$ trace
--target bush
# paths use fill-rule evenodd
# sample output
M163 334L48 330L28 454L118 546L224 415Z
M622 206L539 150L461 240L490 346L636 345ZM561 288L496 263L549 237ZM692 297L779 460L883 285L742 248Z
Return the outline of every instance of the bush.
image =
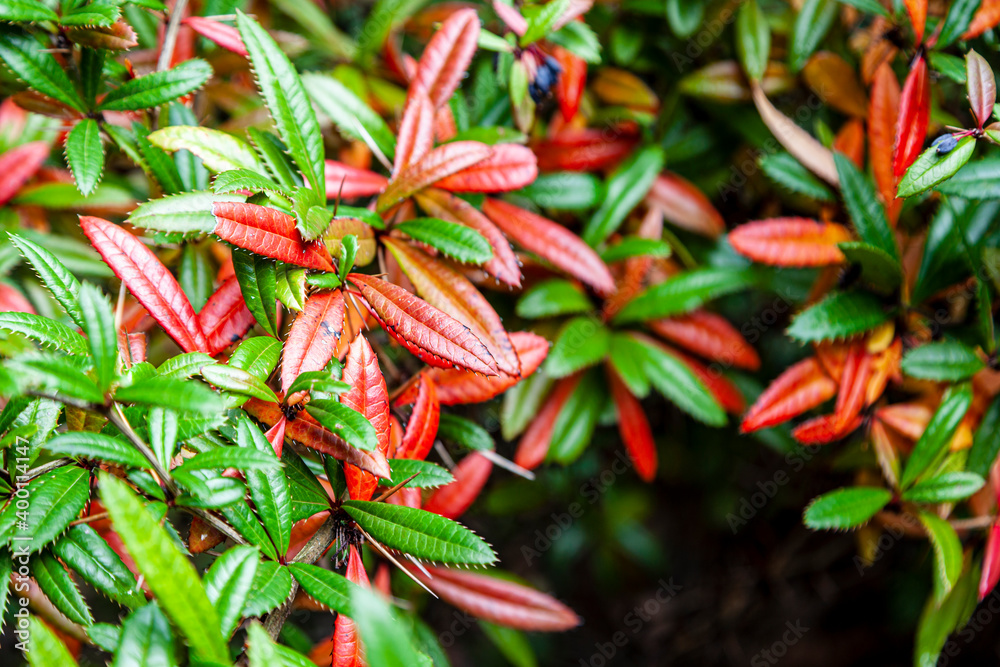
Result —
M803 509L810 530L855 530L853 562L861 574L903 536L928 544L934 569L915 633L914 663L930 666L1000 580L1000 535L994 467L1000 447L1000 404L992 293L999 288L996 172L995 2L860 1L624 2L363 3L118 0L0 0L0 82L7 96L0 106L0 299L3 576L12 582L0 597L9 635L33 666L114 660L113 664L448 665L447 649L484 653L462 634L474 622L510 664L603 661L646 653L621 630L591 649L589 637L558 644L522 634L572 630L588 617L531 584L562 579L561 593L576 600L584 582L566 578L582 547L597 551L595 571L626 579L612 563L631 560L656 591L621 622L635 634L685 586L662 577L665 556L654 534L655 492L619 478L668 487L691 482L716 491L728 440L745 450L754 439L811 474L824 492ZM736 502L733 486L704 523L738 532L790 483L781 469ZM789 623L787 633L751 661L780 659L808 630ZM460 623L435 630L430 595L454 607ZM487 539L522 532L498 550L527 566L493 572L498 555ZM528 512L543 525L506 526L500 518ZM495 517L472 516L482 536L458 522L473 506Z

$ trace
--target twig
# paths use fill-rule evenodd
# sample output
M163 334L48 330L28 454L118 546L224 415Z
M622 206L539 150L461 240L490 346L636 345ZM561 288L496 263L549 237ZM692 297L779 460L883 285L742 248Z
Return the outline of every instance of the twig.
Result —
M949 522L956 531L961 530L976 530L988 528L992 525L996 517L988 515L984 516L965 519L956 519Z
M109 518L109 512L99 512L101 513L93 514L73 521L68 525L72 526L81 524L85 524Z
M118 403L113 403L112 407L104 413L107 417L132 443L149 462L159 478L164 490L171 496L177 496L177 488L168 470L163 467L156 456L145 442L135 432L125 417Z
M157 63L157 71L164 71L169 68L175 48L180 26L180 22L185 12L189 0L176 0L173 9L170 14L170 17L164 39L163 45Z

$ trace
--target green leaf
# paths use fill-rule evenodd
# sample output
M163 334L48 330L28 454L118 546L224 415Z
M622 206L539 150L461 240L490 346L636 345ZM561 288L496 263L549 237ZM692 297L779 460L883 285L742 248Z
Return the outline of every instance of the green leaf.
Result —
M73 355L85 355L89 353L87 340L72 328L55 320L30 313L12 312L0 312L0 331L19 334L27 337L46 347Z
M648 239L632 236L628 236L601 252L601 258L605 263L612 264L634 257L644 257L665 258L671 255L671 247L667 242L659 239Z
M32 560L31 574L50 601L72 622L87 626L94 622L89 608L66 569L54 556L47 552L42 552Z
M104 397L101 391L85 373L90 360L80 357L59 356L47 353L36 353L28 355L23 355L6 363L7 371L13 371L22 389L29 388L39 388L55 396L87 403L100 404L104 402Z
M58 537L81 512L89 499L89 477L88 472L74 465L67 465L36 478L27 486L28 510L19 509L14 534L15 544L32 554ZM4 513L13 511L14 504L9 504Z
M561 464L567 465L577 460L592 439L593 433L602 410L607 403L607 397L602 385L602 380L599 372L592 371L584 374L580 381L561 409L554 423L548 457Z
M393 161L396 141L393 133L383 119L349 89L333 77L314 73L307 73L302 76L302 81L307 92L320 111L333 121L342 134L353 139L364 141L375 154L381 153L389 162Z
M65 146L66 160L71 170L78 189L85 196L90 195L96 188L101 178L104 166L104 151L100 136L100 131L97 121L88 117L79 121L67 135Z
M839 489L818 497L811 502L804 513L804 521L807 526L815 530L824 529L835 529L840 530L854 528L866 523L892 499L892 492L888 489L872 487L853 487Z
M969 408L972 400L972 390L967 384L953 386L947 391L938 408L912 450L900 480L900 486L904 488L911 486L922 474L936 464L945 454L951 439Z
M942 156L934 146L924 151L920 156L909 168L903 176L898 187L897 197L902 198L914 196L931 188L954 175L969 161L975 149L976 138L970 136L962 139L954 149Z
M424 667L428 664L414 648L411 637L403 629L408 625L386 602L373 593L355 585L351 590L350 601L353 618L365 648L365 660L369 667Z
M659 146L648 146L636 152L612 173L606 183L606 194L600 206L586 224L582 236L583 241L594 247L606 240L611 233L618 229L626 217L646 195L663 166L665 161L665 154Z
M127 220L132 225L140 228L153 229L158 231L197 234L209 234L213 232L217 223L212 212L212 204L216 202L243 202L247 199L243 195L215 194L211 192L189 192L164 197L143 203L134 209Z
M586 23L581 21L570 21L558 30L548 35L546 39L567 49L588 63L593 64L600 64L602 60L602 46L599 38L592 28Z
M304 307L306 295L306 270L279 261L276 266L276 294L279 300L290 310L301 312Z
M334 611L349 616L353 616L350 604L351 591L358 586L343 576L315 565L303 563L290 563L288 569L304 591L311 596Z
M195 381L186 381L163 376L155 376L138 382L128 387L120 387L115 393L115 400L124 403L142 404L185 412L195 412L207 415L214 415L225 409L225 403L222 397L203 384Z
M115 653L115 660L111 667L131 667L138 665L164 667L176 664L173 633L169 621L154 600L135 611L124 621L121 632L120 642Z
M612 334L609 350L609 360L614 369L633 395L640 399L646 397L650 390L650 380L645 371L644 358L644 348L636 339L629 335L616 332Z
M551 377L558 378L565 377L585 368L592 366L602 361L609 351L611 332L594 317L581 316L569 320L561 329L545 361L545 373Z
M297 0L274 0L273 4L299 24L311 37L312 45L338 60L353 61L356 51L356 46L352 40L335 27L326 12L320 9L318 5L298 2ZM280 79L278 83L284 83L285 79Z
M759 161L759 165L768 177L791 192L804 195L810 198L825 202L832 202L834 198L828 187L790 154L786 152L764 154Z
M149 468L150 464L141 453L130 444L123 440L99 433L94 433L83 431L71 431L54 437L43 445L45 449L54 454L76 458L82 457L102 462L110 462L129 467L140 468Z
M147 139L154 145L165 151L172 152L180 150L187 150L200 158L208 170L218 173L233 170L251 170L258 173L264 170L251 146L244 140L220 130L196 126L179 125L160 129L148 135Z
M250 624L247 635L247 653L250 667L312 667L316 665L311 660L288 647L274 642L263 628L259 622L255 621Z
M441 440L455 444L474 451L492 451L495 447L493 436L484 428L472 420L449 413L440 413L438 429L438 436Z
M650 384L665 397L686 413L711 426L723 426L727 420L725 412L705 385L685 363L662 347L652 342L640 341L645 358L643 368Z
M792 31L791 41L789 45L789 64L792 70L796 72L801 69L829 31L838 13L838 6L836 0L805 0L796 16Z
M229 360L228 365L234 368L245 370L265 382L277 365L282 347L281 341L267 336L255 336L247 339L240 343L233 352Z
M737 36L736 47L744 70L752 81L759 81L763 77L769 58L771 36L767 18L755 0L749 0L739 8L736 23Z
M339 380L334 379L333 375L328 371L308 371L299 374L286 391L286 395L291 395L301 391L307 391L334 394L340 394L344 393L350 389L351 385Z
M48 7L37 0L0 0L0 20L8 22L38 22L45 21L58 22L58 16Z
M117 334L110 302L98 288L87 282L82 287L79 296L79 302L84 321L84 330L87 335L87 341L96 372L97 382L102 391L107 391L117 374L117 364L119 359Z
M688 312L697 308L712 299L748 288L754 282L751 271L731 268L703 268L681 273L645 290L626 305L612 320L617 324L622 324L659 318Z
M293 65L266 31L256 22L237 9L237 23L241 36L249 54L259 87L280 135L287 146L290 154L312 189L316 192L321 202L326 200L324 168L324 150L319 125L302 83Z
M540 174L533 183L521 190L519 194L526 197L542 208L558 210L583 211L598 205L602 199L604 190L602 182L593 174L574 172L556 172L558 173Z
M987 476L1000 450L1000 397L995 397L987 409L975 434L966 464L966 469L983 477Z
M434 247L446 255L464 263L482 264L492 258L493 253L491 244L477 231L463 225L435 218L419 218L396 224L395 228L416 240Z
M195 312L199 312L204 306L213 293L214 272L204 248L188 242L184 247L178 274L178 281L183 291L188 297Z
M432 488L445 485L454 481L453 475L446 469L432 462L410 459L390 459L389 463L391 471L391 477L387 485L394 487L416 474L413 479L406 483L405 488Z
M33 667L77 667L77 663L73 658L64 644L46 624L33 615L28 617L28 631L30 639L30 650L25 652L26 661Z
M528 27L524 34L520 37L519 46L524 47L541 39L551 32L556 23L569 9L571 5L571 0L553 0L543 5L534 5L524 10L525 16L528 20ZM529 9L537 10L532 13Z
M291 500L291 490L284 470L280 468L267 468L262 470L251 470L246 472L246 479L257 513L278 551L283 556L288 550L292 523ZM238 429L238 441L241 448L270 456L277 463L277 458L272 447L258 427L245 417L239 420Z
M281 464L273 455L269 455L265 452L243 447L222 446L197 454L190 458L185 459L184 463L174 469L189 472L193 470L234 468L242 470L252 470L281 469Z
M292 577L287 567L280 565L273 561L261 561L258 566L249 597L244 606L243 613L245 617L260 616L283 603L290 596L292 585Z
M205 660L228 664L229 654L221 629L219 618L191 562L181 553L168 533L146 509L139 498L121 481L109 474L101 472L99 476L100 495L115 528L149 587L166 613L185 636L195 655Z
M898 287L902 279L902 271L899 263L883 250L867 243L858 241L841 242L837 245L848 261L859 266L861 270L860 280L886 293L890 292Z
M957 381L966 379L985 367L985 364L979 357L974 349L957 341L933 342L910 350L902 359L902 371L911 377L941 381Z
M68 2L63 4L63 14L60 21L63 26L97 26L108 27L118 20L121 14L120 3L115 0L93 0L89 3L75 2Z
M228 636L235 630L241 620L243 607L250 593L259 562L259 553L256 548L244 545L231 548L218 558L206 572L204 578L205 591L210 601L214 604L219 616L223 635Z
M276 336L276 277L274 260L234 246L232 253L234 271L239 283L246 305L259 325L271 336Z
M990 157L969 163L960 169L949 179L939 184L936 189L942 193L972 199L1000 199L1000 157Z
M267 192L277 194L289 200L294 196L294 191L276 183L262 173L246 169L236 169L221 172L216 177L212 186L213 191L217 193L231 193L243 190L248 190L254 192ZM265 171L262 166L260 172Z
M946 502L953 502L967 498L984 486L985 480L981 475L969 472L954 471L945 473L919 483L915 485L902 494L902 500L911 502L932 504Z
M957 582L962 570L963 562L961 543L954 529L947 521L927 512L921 512L917 515L925 528L934 550L935 559L934 598L938 603L942 602Z
M157 373L162 376L174 379L187 379L199 373L204 366L215 363L215 359L205 353L199 352L192 352L178 355L167 360L157 369ZM232 357L229 362L232 364Z
M365 531L384 545L421 559L449 563L490 564L496 561L496 556L487 543L465 527L451 520L433 513L408 507L368 501L348 500L341 506Z
M885 17L890 17L889 13L879 0L840 0L841 4L849 5L869 14L876 14Z
M968 28L974 15L981 4L981 0L955 0L951 5L935 44L935 49L944 49L959 38Z
M247 371L227 365L216 364L206 366L201 369L201 375L206 381L223 390L247 396L251 396L265 401L277 403L279 400L272 390L260 379Z
M158 106L193 92L203 86L213 74L211 66L202 59L190 59L179 64L168 70L155 72L130 80L108 93L99 106L100 111L131 111L142 110Z
M63 68L51 53L42 50L42 45L34 38L22 33L5 32L0 40L0 58L15 75L36 91L81 112L87 110Z
M339 256L338 269L338 276L342 282L347 280L347 276L353 268L357 256L358 248L358 241L356 235L350 234L342 238Z
M87 524L72 526L53 547L53 552L86 582L111 600L129 608L135 608L145 604L145 597L139 589L135 578L118 555L98 533Z
M889 315L876 297L866 292L837 292L828 296L822 301L808 308L795 316L787 331L788 335L802 342L810 342L845 338L873 329L889 319Z
M705 4L696 0L666 0L666 15L669 26L676 36L683 39L691 38L702 24L705 11Z
M82 327L84 322L78 303L80 283L70 270L49 250L34 242L20 235L9 234L9 239L35 271L45 286L73 320Z
M337 435L352 446L365 451L374 451L378 446L378 438L375 430L371 423L360 413L347 406L335 401L327 399L316 399L310 401L306 407L306 411L328 430Z
M535 284L522 295L516 304L516 314L521 318L534 319L585 312L592 309L593 305L584 292L576 283L561 279L550 279Z
M839 177L841 190L844 202L855 228L861 240L884 251L898 262L899 256L896 241L885 214L884 208L868 178L856 167L852 161L841 153L835 152L834 157Z

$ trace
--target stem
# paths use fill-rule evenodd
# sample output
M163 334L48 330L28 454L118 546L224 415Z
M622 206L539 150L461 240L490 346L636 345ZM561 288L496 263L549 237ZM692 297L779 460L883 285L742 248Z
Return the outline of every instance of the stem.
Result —
M976 530L988 528L992 525L997 517L986 515L985 516L963 519L950 520L952 526L956 531L961 530Z
M105 413L107 417L132 443L149 462L159 478L161 484L169 496L177 496L177 488L168 470L164 468L150 448L134 431L122 412L120 407L117 403L113 403L113 407Z
M164 39L163 45L157 63L157 71L164 71L170 68L170 63L172 59L175 48L180 26L180 22L185 12L189 0L176 0L173 8L170 13L170 17Z

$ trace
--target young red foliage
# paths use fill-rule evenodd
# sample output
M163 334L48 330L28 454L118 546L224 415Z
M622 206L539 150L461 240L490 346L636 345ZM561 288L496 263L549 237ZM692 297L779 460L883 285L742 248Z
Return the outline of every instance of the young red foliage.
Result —
M493 255L482 267L484 271L501 282L514 287L521 287L521 273L517 258L502 231L488 218L472 205L450 193L434 188L428 188L414 196L418 204L428 215L467 226L477 231L485 237L492 247Z
M995 76L988 62L980 55L974 51L970 51L966 57L968 83L967 84L968 96L971 110L976 120L978 129L982 129L992 116L996 99L996 83Z
M555 423L563 407L575 390L581 379L582 375L578 373L559 381L542 406L537 415L524 432L518 444L514 460L516 464L526 469L531 470L539 466L546 458L551 442Z
M786 369L760 396L745 416L740 427L741 433L747 433L779 424L821 404L835 395L837 390L837 383L826 374L816 358L810 357Z
M178 344L186 352L200 351L208 353L209 347L192 306L175 278L153 253L134 236L120 227L100 218L88 216L80 216L81 229L108 265L149 313Z
M18 312L35 314L34 308L24 295L14 287L5 283L0 282L0 312Z
M364 416L374 428L378 439L378 451L384 455L389 448L389 400L385 382L378 364L378 359L364 335L359 335L351 344L345 362L343 373L343 381L352 386L350 390L341 395L340 402ZM354 500L370 500L378 484L375 476L350 464L345 464L344 471L350 496Z
M775 266L798 267L815 267L841 263L846 260L836 244L850 240L850 233L844 226L834 223L825 223L803 218L789 217L747 222L729 233L729 242L737 252L758 262Z
M877 410L876 415L877 419L904 436L915 441L924 433L932 415L933 411L931 407L922 403L898 403L885 406Z
M399 128L392 172L394 177L410 165L420 161L433 147L434 137L434 122L435 112L428 96L423 91L414 91L409 95Z
M841 439L861 426L863 421L862 417L858 416L845 420L835 414L826 414L807 420L792 430L792 435L800 444L811 445L827 444Z
M280 459L282 455L287 418L283 417L272 426L264 434L267 441L271 444L276 456Z
M394 458L424 460L434 443L438 428L440 413L440 404L438 399L436 386L427 373L422 373L417 376L414 405L401 441L396 449ZM396 400L396 406L403 404L400 400Z
M726 318L704 310L696 310L686 314L647 322L648 328L659 336L678 345L704 358L729 366L751 370L757 370L760 365L760 359L756 351Z
M900 101L900 86L889 63L883 63L875 72L871 89L868 119L868 130L869 152L873 175L884 204L890 224L895 225L903 202L896 199L897 180L893 168L893 148Z
M550 596L520 584L477 573L452 570L435 566L428 566L429 577L415 567L407 567L411 572L443 600L476 617L504 626L527 631L563 631L578 626L582 621L571 609Z
M227 347L239 341L254 324L256 320L247 307L237 279L231 276L212 295L196 317L206 339L208 354L214 356Z
M478 163L437 181L436 187L453 192L473 193L486 192L503 192L521 189L534 182L538 172L536 155L527 147L515 144L498 144L493 146L492 155Z
M576 235L557 223L501 200L487 198L483 204L483 212L509 237L520 246L546 260L556 267L590 286L601 296L608 296L616 290L615 281L607 266L594 251Z
M317 292L309 296L304 305L302 312L298 314L292 324L285 341L282 355L281 390L286 391L298 375L303 372L321 370L331 359L337 347L344 325L345 307L342 291L337 290Z
M547 138L532 144L532 149L538 157L538 169L544 172L559 171L593 171L612 167L626 158L638 144L638 136L630 125L611 130L577 129L564 131L553 137Z
M49 143L45 141L35 141L18 146L0 154L0 205L6 204L39 169L49 154Z
M296 227L294 218L275 209L247 203L219 202L212 204L217 223L214 233L224 240L255 253L300 266L330 272L337 271L330 261L329 255L321 241L309 243L303 240Z
M902 176L919 155L923 147L928 127L930 107L930 80L926 60L924 54L919 54L911 67L902 91L896 129L893 162L893 174L897 177Z
M557 46L553 48L552 56L559 64L562 69L555 86L555 95L558 102L563 119L567 122L572 121L577 114L586 84L587 74L587 63L581 58L564 48Z
M987 540L978 592L978 600L983 600L995 587L1000 578L1000 518L992 524Z
M448 101L465 74L477 47L479 32L479 19L475 9L463 9L453 13L441 26L427 45L418 63L416 72L410 87L410 94L421 92L426 94L435 108L441 107Z
M354 622L343 614L338 614L335 623L335 628L333 636L333 657L331 667L366 667L367 663L364 660L364 653L359 634ZM348 580L366 589L371 589L370 582L359 553L355 546L351 544L345 576Z
M238 30L233 26L209 18L194 16L190 16L183 20L184 24L190 27L197 33L218 45L245 58L248 54Z
M423 509L436 513L451 519L456 519L468 509L480 494L488 479L493 467L492 461L480 452L471 452L452 470L454 481L435 490L423 505Z
M365 169L361 169L339 162L331 160L325 160L325 176L327 199L335 199L339 196L345 199L351 199L376 195L382 192L388 184L388 179L381 175Z
M657 469L657 452L651 429L642 406L609 364L607 371L612 397L614 401L618 418L618 427L621 438L640 478L650 483L655 477Z
M647 206L655 207L661 210L665 218L672 223L688 231L711 238L716 238L725 231L725 224L721 215L704 194L694 185L676 174L665 172L656 178L645 199Z
M429 152L418 162L410 165L402 171L392 180L379 197L376 208L380 211L386 210L426 187L489 158L493 152L493 148L485 144L474 141L456 141L441 145Z
M496 362L486 347L466 326L400 287L377 278L361 274L349 274L348 279L358 286L366 306L388 333L413 354L430 365L445 368L456 366L488 375L498 375Z

